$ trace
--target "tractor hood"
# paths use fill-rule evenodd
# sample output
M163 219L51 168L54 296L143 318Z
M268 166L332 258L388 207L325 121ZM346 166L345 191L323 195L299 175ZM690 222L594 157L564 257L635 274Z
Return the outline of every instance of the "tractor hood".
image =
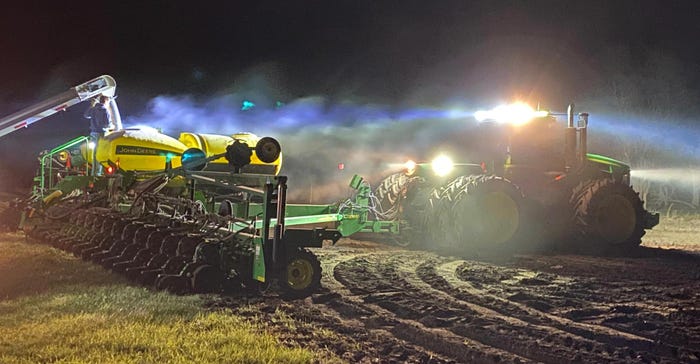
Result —
M587 156L587 160L591 163L595 164L601 167L601 170L606 171L609 173L622 175L629 174L630 170L630 166L621 161L605 156L596 154L588 153Z

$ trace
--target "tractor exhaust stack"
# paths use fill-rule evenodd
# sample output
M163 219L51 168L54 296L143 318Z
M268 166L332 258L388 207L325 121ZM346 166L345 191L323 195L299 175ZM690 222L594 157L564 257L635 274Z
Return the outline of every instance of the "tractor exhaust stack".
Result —
M565 146L564 155L566 166L565 166L567 171L574 169L578 166L577 145L577 129L574 123L574 103L569 104L567 111L567 127L565 130Z
M580 113L579 116L578 126L579 136L579 165L583 165L587 159L587 129L589 113Z

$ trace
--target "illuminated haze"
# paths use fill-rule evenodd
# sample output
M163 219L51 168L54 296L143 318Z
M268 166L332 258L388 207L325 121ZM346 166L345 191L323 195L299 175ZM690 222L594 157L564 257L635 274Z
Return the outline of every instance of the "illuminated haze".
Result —
M202 100L189 96L157 96L150 101L146 111L138 115L125 118L125 126L149 125L175 137L182 131L231 135L237 132L251 132L261 136L272 136L280 141L284 155L282 174L289 176L290 200L297 202L329 202L349 196L351 192L346 186L353 174L360 174L374 184L397 169L397 165L409 159L426 162L444 151L456 160L472 162L469 155L472 146L478 144L479 135L485 132L473 116L476 108L456 107L399 109L381 105L364 105L347 102L332 103L322 97L305 97L275 108L275 100L260 97L254 100L256 107L242 112L243 96L233 93ZM650 165L648 158L652 156L665 166L676 163L679 156L684 161L698 160L700 153L696 141L700 139L697 130L679 125L670 128L650 120L594 113L590 120L589 151L609 155L631 163L633 168ZM660 178L665 172L639 172L633 175L637 178ZM673 176L683 176L682 169L676 169ZM666 178L667 182L677 182L679 178ZM345 169L337 168L341 162Z
M238 132L251 132L261 136L272 136L280 141L284 155L282 174L289 176L290 199L302 202L326 202L349 195L348 183L353 174L360 174L373 183L390 173L396 164L411 159L427 158L441 149L459 152L459 140L453 136L477 125L470 112L454 109L418 108L407 110L395 110L381 105L357 105L349 102L330 105L321 97L302 98L278 108L270 107L241 111L242 98L235 95L223 95L200 102L191 97L158 96L151 101L146 112L140 115L125 118L125 126L146 125L159 128L165 133L176 137L181 130L201 133L232 134ZM262 100L252 100L257 104L275 104ZM345 169L337 168L341 162Z

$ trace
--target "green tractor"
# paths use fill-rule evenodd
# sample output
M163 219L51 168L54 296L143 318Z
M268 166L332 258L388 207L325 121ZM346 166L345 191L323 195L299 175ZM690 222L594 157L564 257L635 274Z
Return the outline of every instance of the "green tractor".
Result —
M516 111L527 111L528 117L506 120L516 125L505 135L495 133L498 137L481 136L473 142L480 145L478 151L469 154L478 158L474 163L453 163L443 155L429 163L407 162L403 171L387 176L373 192L386 218L400 222L399 243L422 245L457 252L476 253L524 248L561 248L580 251L606 251L610 249L626 249L638 246L645 232L659 223L659 214L646 211L640 198L630 184L630 167L623 162L587 151L588 113L580 113L575 121L573 103L566 114L555 114L542 111L524 110L522 105L516 107ZM476 115L478 119L507 118L501 109L493 115ZM567 115L567 125L563 127L555 121L558 115Z

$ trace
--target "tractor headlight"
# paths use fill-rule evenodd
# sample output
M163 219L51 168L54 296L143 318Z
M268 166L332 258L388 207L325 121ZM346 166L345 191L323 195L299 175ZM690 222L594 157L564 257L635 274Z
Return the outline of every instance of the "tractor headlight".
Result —
M410 176L414 174L416 171L416 163L412 160L408 160L408 161L404 163L404 165L405 173Z
M493 109L484 111L477 111L474 115L477 121L491 120L500 123L508 123L514 125L522 125L537 117L544 117L548 115L548 111L535 110L527 104L520 102L512 104L499 106Z
M454 167L453 161L449 157L442 155L434 159L431 164L433 171L436 175L441 177L447 175L451 172Z

